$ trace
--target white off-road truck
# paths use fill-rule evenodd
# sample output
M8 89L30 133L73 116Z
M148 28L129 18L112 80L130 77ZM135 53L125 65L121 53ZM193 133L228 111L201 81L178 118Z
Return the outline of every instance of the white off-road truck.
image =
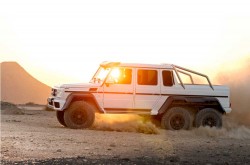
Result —
M66 84L55 86L52 90L51 96L48 99L48 107L56 110L58 122L64 126L75 129L81 129L91 127L95 119L95 113L114 114L130 114L149 115L159 120L162 128L173 130L188 129L201 126L222 127L222 115L231 112L231 108L229 94L229 88L225 86L212 85L209 79L206 75L185 68L170 64L161 64L157 65L147 64L140 64L113 62L102 62L89 83L81 84ZM198 84L193 81L200 77L205 80L205 84Z

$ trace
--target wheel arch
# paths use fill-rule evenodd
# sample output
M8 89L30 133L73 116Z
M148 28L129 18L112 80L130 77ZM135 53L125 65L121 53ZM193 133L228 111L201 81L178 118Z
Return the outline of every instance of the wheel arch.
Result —
M96 112L103 113L104 113L102 109L99 105L94 95L90 93L84 93L78 92L76 93L72 93L67 97L66 102L63 108L64 111L69 107L72 102L79 101L85 101L89 102L95 107L96 111Z
M166 112L172 107L176 106L189 107L194 107L200 110L206 107L209 108L214 108L223 114L225 111L221 105L219 101L216 97L198 96L169 96L159 110L158 113L158 115L162 115Z

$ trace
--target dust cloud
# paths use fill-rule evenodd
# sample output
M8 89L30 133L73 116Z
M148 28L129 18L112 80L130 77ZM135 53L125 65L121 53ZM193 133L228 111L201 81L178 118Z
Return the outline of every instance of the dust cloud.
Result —
M128 132L135 132L147 134L157 134L159 133L159 129L153 124L152 124L150 120L138 115L124 114L103 114L105 115L100 114L96 114L96 117L94 125L92 129L106 131Z
M220 70L216 75L213 81L214 83L226 85L230 87L230 91L232 111L231 113L224 116L223 119L223 128L221 129L209 128L205 127L192 130L198 135L201 135L213 137L222 136L239 139L250 139L250 55L243 58L233 62L224 64L220 69Z
M220 83L227 85L230 87L231 97L231 102L233 111L232 112L228 117L230 118L230 121L237 123L235 124L244 125L250 128L250 56L249 56L234 62L224 67L224 70L219 73L217 77L217 81Z

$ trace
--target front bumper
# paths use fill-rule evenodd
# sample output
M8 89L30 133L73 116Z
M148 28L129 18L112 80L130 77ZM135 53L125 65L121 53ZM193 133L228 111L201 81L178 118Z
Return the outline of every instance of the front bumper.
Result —
M63 107L65 103L66 102L53 97L49 97L47 100L48 103L47 106L52 109L62 111L63 109Z

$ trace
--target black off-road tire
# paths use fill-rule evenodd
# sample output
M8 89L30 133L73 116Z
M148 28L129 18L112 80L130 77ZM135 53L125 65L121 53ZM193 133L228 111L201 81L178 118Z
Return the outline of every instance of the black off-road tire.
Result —
M222 114L215 109L211 108L207 108L200 110L197 114L195 118L195 125L196 127L205 126L220 128L222 127Z
M62 126L63 124L63 126L67 127L64 120L64 111L56 111L56 115L57 119Z
M65 110L64 116L64 120L67 127L74 129L83 129L91 127L94 122L95 118L95 111L94 107L90 104L84 101L75 101L70 105L68 109Z
M186 130L190 129L192 124L191 120L191 116L188 110L182 107L172 107L165 113L161 119L161 124L162 128L170 130Z

